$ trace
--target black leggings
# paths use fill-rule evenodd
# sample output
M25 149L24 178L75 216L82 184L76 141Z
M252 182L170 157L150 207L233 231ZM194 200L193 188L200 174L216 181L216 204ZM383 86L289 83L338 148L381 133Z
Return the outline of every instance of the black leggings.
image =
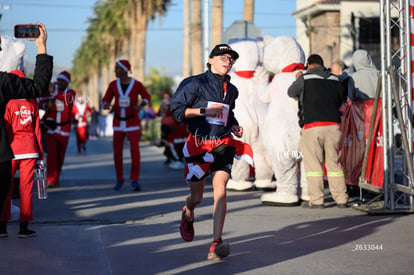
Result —
M11 174L12 168L12 162L11 160L3 162L0 162L0 214L2 213L4 204L5 201L11 185L12 178Z

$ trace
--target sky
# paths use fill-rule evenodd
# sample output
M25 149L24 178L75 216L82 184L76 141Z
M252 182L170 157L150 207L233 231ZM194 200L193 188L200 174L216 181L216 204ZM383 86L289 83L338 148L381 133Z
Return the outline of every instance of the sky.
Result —
M0 32L13 37L13 25L40 22L45 24L48 31L48 39L47 43L48 53L54 56L54 65L71 68L74 54L86 35L89 19L94 17L93 7L97 0L72 0L68 1L56 0L0 0L0 12L2 16L0 20ZM174 76L180 75L182 70L183 28L183 0L172 0L165 16L156 18L149 23L147 35L146 69L153 68L161 70L165 75ZM275 36L288 35L295 37L295 18L291 15L296 9L296 0L255 0L255 8L254 23L261 29L263 35L271 34ZM224 0L223 33L236 20L243 20L243 0ZM25 41L26 47L25 62L34 62L36 53L36 48L34 42ZM208 20L211 26L211 13ZM202 0L202 5L204 8L204 0ZM208 4L211 8L211 0Z

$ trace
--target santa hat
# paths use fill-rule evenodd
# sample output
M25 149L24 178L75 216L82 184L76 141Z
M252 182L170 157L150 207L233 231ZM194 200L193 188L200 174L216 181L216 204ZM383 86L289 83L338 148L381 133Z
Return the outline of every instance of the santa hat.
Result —
M71 81L71 77L70 73L66 71L63 71L57 75L56 79L60 79L66 81L68 83L72 82Z
M115 63L120 66L124 71L129 72L131 71L131 66L128 60L119 60Z
M83 103L84 100L83 95L80 94L76 96L76 99L78 103Z
M26 78L25 73L23 71L19 70L15 70L8 73L13 74L14 74L20 77L21 78Z

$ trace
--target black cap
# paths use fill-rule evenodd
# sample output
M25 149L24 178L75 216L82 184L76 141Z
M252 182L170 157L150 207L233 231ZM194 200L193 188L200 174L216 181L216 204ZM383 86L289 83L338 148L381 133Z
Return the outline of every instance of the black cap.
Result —
M225 54L230 54L234 60L238 59L239 58L239 54L230 47L229 45L225 44L219 44L214 47L209 56L211 58L215 56L217 56Z
M317 54L313 54L309 56L307 60L307 65L312 64L321 64L319 65L324 66L324 64L321 56Z

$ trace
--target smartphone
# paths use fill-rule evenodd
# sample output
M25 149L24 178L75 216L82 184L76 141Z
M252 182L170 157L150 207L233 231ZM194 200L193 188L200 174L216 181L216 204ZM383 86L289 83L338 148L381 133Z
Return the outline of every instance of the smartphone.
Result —
M39 37L40 33L39 29L39 25L35 24L19 24L14 26L14 36L17 38L35 38Z

